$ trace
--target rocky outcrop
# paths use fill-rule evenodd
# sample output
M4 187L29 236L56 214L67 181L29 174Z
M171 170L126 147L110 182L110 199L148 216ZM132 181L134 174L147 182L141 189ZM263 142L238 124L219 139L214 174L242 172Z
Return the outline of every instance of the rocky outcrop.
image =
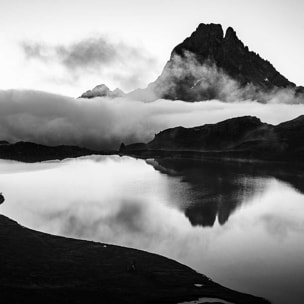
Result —
M274 68L271 63L263 59L257 54L249 50L238 37L233 28L229 27L224 35L221 25L217 24L200 24L194 33L182 43L175 47L172 53L171 58L176 55L183 56L187 50L194 54L199 63L203 63L209 60L215 63L217 67L222 68L228 75L237 80L241 85L245 85L251 83L261 88L270 88L278 87L283 88L296 86L295 84L289 81Z
M209 124L193 128L188 128L178 127L165 130L156 135L154 139L148 144L148 148L155 149L162 147L167 149L202 150L217 150L230 149L244 142L249 133L262 128L268 128L268 125L261 122L258 118L249 116L234 118L215 124Z
M82 98L87 98L104 97L115 98L124 96L125 94L123 91L117 88L115 90L111 91L105 84L97 85L97 86L91 90L89 90L84 93L79 97Z
M154 139L145 145L136 144L125 146L122 153L131 154L154 155L161 151L163 155L167 154L174 155L178 154L190 156L217 156L232 157L253 158L271 160L279 160L304 161L304 114L295 119L275 126L261 122L258 118L249 116L234 118L226 120L216 124L209 124L198 127L190 128L177 127L165 130L155 135Z
M202 297L219 298L230 302L242 304L265 304L270 302L260 298L240 293L218 285L203 275L198 273L190 268L172 260L157 255L142 251L118 246L59 237L30 230L0 214L0 283L1 303L6 304L44 303L48 304L87 303L134 303L177 303Z
M212 99L218 99L224 101L233 101L237 99L254 98L265 102L263 93L268 93L274 90L285 88L290 88L295 89L295 84L291 82L277 71L270 62L261 58L258 54L249 50L237 36L236 32L230 26L224 34L221 24L200 24L190 37L186 38L183 42L175 47L171 53L171 57L159 78L153 83L149 85L148 90L155 92L156 98L177 99L188 101L194 101Z

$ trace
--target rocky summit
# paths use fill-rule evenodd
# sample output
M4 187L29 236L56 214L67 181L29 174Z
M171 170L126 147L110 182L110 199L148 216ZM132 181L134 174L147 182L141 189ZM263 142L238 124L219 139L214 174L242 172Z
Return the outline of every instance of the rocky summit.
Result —
M215 64L230 76L238 80L242 86L251 83L262 88L284 87L293 87L296 85L289 81L276 70L271 63L263 59L256 53L249 50L238 37L233 28L229 27L224 34L222 26L218 24L200 24L194 33L182 43L175 47L172 53L171 58L176 55L183 56L187 50L195 55L197 60L201 63L208 61L214 62Z
M275 90L285 88L295 90L296 86L286 78L278 72L270 62L261 58L258 54L250 50L238 37L234 29L230 27L224 32L221 24L205 24L201 23L191 35L173 49L171 56L159 78L153 83L149 85L148 89L154 92L157 98L174 99L178 99L186 101L193 101L213 99L218 99L224 101L232 101L249 98L253 98L263 101L264 94Z
M121 90L117 88L115 90L111 91L105 84L100 84L102 85L98 85L91 90L89 90L84 93L79 97L82 98L88 98L103 97L107 97L112 98L121 97L125 95L125 93Z

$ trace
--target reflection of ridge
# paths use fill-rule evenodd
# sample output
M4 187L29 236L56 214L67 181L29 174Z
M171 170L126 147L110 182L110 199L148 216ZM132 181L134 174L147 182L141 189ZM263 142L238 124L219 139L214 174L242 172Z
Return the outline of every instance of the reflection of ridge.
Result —
M225 197L225 195L217 195L212 197L207 197L199 201L195 202L191 205L185 209L185 214L188 218L193 226L201 226L205 227L208 226L212 227L215 223L216 219L217 218L220 225L224 225L228 220L230 216L237 208L243 202L243 197L237 195L234 197Z
M207 226L213 226L217 217L219 224L224 225L228 220L231 214L242 204L244 197L252 195L254 192L254 186L252 182L251 189L245 193L245 189L243 189L241 184L237 182L237 176L233 177L231 174L231 177L225 176L224 178L215 176L217 175L212 176L209 172L208 177L204 175L202 177L202 182L207 179L209 179L208 187L210 192L214 192L208 195L204 195L195 201L185 210L185 214L189 219L192 225L196 226L199 225L204 227Z
M217 218L220 225L224 225L228 220L230 216L241 204L249 199L257 192L263 190L264 186L265 178L276 178L289 183L297 189L303 191L303 185L301 189L300 187L303 183L303 174L301 174L301 168L293 168L289 163L288 168L283 164L234 162L224 161L206 161L186 159L158 159L153 162L148 162L157 170L170 176L173 171L175 176L180 176L184 182L190 185L190 191L187 195L190 199L191 203L184 207L184 212L193 226L213 226Z

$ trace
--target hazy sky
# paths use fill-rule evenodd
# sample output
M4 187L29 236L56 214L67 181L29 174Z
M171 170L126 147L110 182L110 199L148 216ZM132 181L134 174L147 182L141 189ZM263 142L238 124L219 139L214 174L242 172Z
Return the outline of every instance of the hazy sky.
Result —
M76 96L98 84L105 83L112 89L119 87L127 91L139 86L143 87L157 76L168 59L172 48L193 32L199 23L221 23L224 27L231 26L237 31L239 38L253 50L272 63L284 75L298 85L304 85L304 17L304 0L257 0L253 1L243 0L186 0L113 0L109 1L97 0L0 0L0 43L1 47L0 66L0 89L19 88L35 89Z

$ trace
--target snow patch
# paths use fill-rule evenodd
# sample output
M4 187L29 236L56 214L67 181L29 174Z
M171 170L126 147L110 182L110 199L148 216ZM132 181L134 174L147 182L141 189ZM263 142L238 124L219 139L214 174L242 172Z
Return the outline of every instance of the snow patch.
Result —
M229 302L225 300L218 298L214 298L202 297L204 298L196 299L198 300L183 302L177 304L198 304L209 303L213 303L230 304L236 304L232 302Z
M204 285L202 284L194 284L195 287L202 287Z

